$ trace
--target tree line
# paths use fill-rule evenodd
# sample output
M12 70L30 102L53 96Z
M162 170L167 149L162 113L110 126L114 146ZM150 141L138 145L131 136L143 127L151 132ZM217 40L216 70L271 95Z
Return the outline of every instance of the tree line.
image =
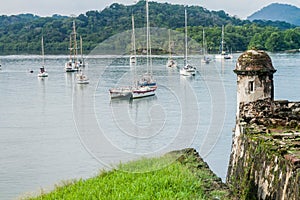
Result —
M75 20L77 28L77 32L83 39L83 48L86 54L102 42L114 35L131 29L131 15L135 15L135 24L136 28L140 28L145 27L146 16L145 15L145 1L142 0L133 5L127 6L115 3L101 11L89 11L84 14L74 17L54 15L51 17L41 17L30 14L25 14L9 16L0 16L0 53L5 54L32 54L39 53L41 48L40 41L42 35L44 36L45 50L47 54L51 54L68 53L69 43L69 36L72 31L72 21ZM299 48L300 34L300 29L290 24L284 22L256 21L252 22L234 17L230 16L223 11L211 11L199 6L194 6L174 5L166 3L149 2L149 14L151 26L175 30L180 32L184 32L184 9L186 8L188 12L188 36L202 44L202 30L205 30L208 49L212 54L218 52L221 39L221 26L225 24L225 39L228 49L234 51L242 51L254 47L270 51L281 51Z
M225 28L224 40L227 51L231 51L236 52L243 51L254 48L268 51L273 52L277 52L291 50L299 50L300 46L300 27L290 29L282 30L276 27L270 26L263 26L253 23L240 26L226 25ZM202 30L205 30L206 39L208 51L212 53L218 52L221 42L221 27L207 27L198 26L194 27L189 27L190 36L198 42L202 44Z

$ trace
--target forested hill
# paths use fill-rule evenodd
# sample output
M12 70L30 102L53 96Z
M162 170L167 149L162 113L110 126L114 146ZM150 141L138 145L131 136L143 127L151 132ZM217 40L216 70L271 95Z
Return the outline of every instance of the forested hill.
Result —
M40 41L42 34L44 37L45 48L46 54L63 53L68 53L69 43L69 36L72 30L72 22L75 18L77 29L77 33L83 37L83 47L86 53L94 48L97 44L118 33L131 29L131 15L134 14L136 28L145 27L145 1L141 0L136 5L127 6L115 3L101 11L89 11L76 17L71 17L55 15L51 17L41 17L31 14L25 14L13 16L0 16L0 54L21 54L32 54L40 52ZM170 28L174 30L183 31L184 23L184 9L187 8L188 14L189 36L201 43L203 27L207 27L207 38L210 51L215 51L219 48L221 33L221 26L226 24L227 36L227 44L234 50L246 50L253 35L265 30L265 26L273 26L268 32L278 30L274 26L278 27L282 29L292 28L291 25L283 22L257 21L254 28L249 21L243 20L230 16L223 11L211 11L199 6L194 6L174 5L166 3L149 2L149 14L150 22L152 27ZM251 26L250 31L246 29ZM233 28L236 26L241 28Z
M69 41L69 35L72 30L72 18L60 16L44 17L40 17L30 14L24 14L15 16L0 16L0 50L7 52L15 51L32 53L40 50L40 38L43 32L45 40L45 45L47 50L53 52L67 52ZM82 35L85 49L90 50L96 45L114 34L122 32L131 28L131 15L135 14L135 24L137 28L145 26L145 1L140 1L136 4L131 6L126 6L115 3L101 11L89 11L76 17L77 33ZM163 4L154 2L149 2L149 11L151 26L164 27L174 29L179 28L184 26L184 5L173 5L166 3ZM201 7L192 6L188 7L189 21L189 26L220 26L223 24L234 24L236 25L244 23L240 20L229 16L223 11L209 11Z
M284 21L288 23L300 26L300 8L290 5L286 4L274 3L265 7L248 17L249 20L265 20L280 21Z

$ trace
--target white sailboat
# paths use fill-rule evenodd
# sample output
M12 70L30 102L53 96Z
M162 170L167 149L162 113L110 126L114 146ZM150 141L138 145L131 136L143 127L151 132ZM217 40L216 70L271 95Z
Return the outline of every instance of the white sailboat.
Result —
M147 46L147 72L142 78L142 79L137 82L132 90L132 94L131 98L133 99L137 98L141 98L155 95L155 91L157 88L156 82L157 81L153 80L152 73L152 69L151 50L150 29L149 24L149 11L148 0L146 0L146 17L147 23L146 21L147 42L146 40ZM136 66L135 69L135 75L134 75L136 78ZM151 68L149 72L149 64Z
M140 98L147 97L155 95L155 91L157 88L157 86L155 85L150 86L146 85L142 85L141 86L140 81L135 81L136 79L136 65L134 65L134 86L131 90L131 98L134 99Z
M132 45L132 53L130 57L130 63L131 65L136 64L136 51L135 36L135 28L134 21L134 17L132 14L132 36L131 40L132 44L131 47Z
M132 91L132 97L130 98L134 99L146 97L153 96L155 95L155 90L157 89L152 87L146 86L141 86L134 88Z
M77 74L76 75L76 83L79 84L89 84L89 80L87 76L87 75L84 74L82 70Z
M233 57L233 56L224 50L224 43L225 45L224 36L224 25L222 25L222 30L221 41L220 54L216 55L215 58L218 59L232 59Z
M153 77L152 66L151 43L150 34L149 15L149 9L148 0L146 0L146 34L147 40L146 38L147 58L147 71L138 82L138 85L141 86L147 86L151 88L157 88L157 84Z
M83 47L82 36L80 36L80 51L81 57L79 61L79 67L85 67L86 63L85 65L85 61L83 57Z
M207 46L205 38L205 32L203 27L203 46L202 44L203 48L203 58L201 60L203 63L208 64L209 64L211 60L207 55Z
M78 60L77 44L76 33L76 28L75 21L73 21L73 30L70 36L70 46L69 48L70 52L70 56L69 61L65 63L65 71L68 72L74 72L79 70L80 64Z
M151 87L147 85L142 85L141 86L140 81L135 81L134 82L135 84L131 91L131 98L134 99L146 97L153 96L155 95L155 90L157 89L156 85L151 86ZM135 67L134 72L134 80L137 75L136 74L136 66L133 67Z
M175 68L177 67L177 63L176 62L172 57L172 52L171 37L171 31L170 29L168 30L169 36L169 47L168 52L169 50L169 56L166 66L169 68Z
M121 87L113 88L109 89L110 98L113 99L124 99L131 98L132 96L132 87L128 87L124 86L126 87ZM135 40L134 17L132 14L132 35L131 42L132 50L132 54L130 57L130 65L134 65L135 68L136 64L136 57Z
M44 44L43 37L42 35L41 42L42 56L42 67L40 67L40 72L38 73L38 77L48 77L48 74L45 69L44 53Z
M188 55L187 57L188 52L188 48L187 33L187 11L185 8L185 60L184 58L185 65L184 67L180 69L180 75L187 76L194 76L196 73L196 68L193 66L189 64L188 63Z

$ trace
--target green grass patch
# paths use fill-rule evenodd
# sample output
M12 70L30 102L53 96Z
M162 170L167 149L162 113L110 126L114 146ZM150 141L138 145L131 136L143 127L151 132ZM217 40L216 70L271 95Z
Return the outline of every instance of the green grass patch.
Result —
M195 159L190 161L187 155L179 163L177 154L166 154L168 155L158 158L145 158L125 164L120 164L118 168L110 171L103 171L96 177L85 180L81 180L73 181L62 186L56 187L56 189L49 193L34 197L28 199L110 199L181 199L212 199L212 195L216 195L222 199L229 193L224 190L217 190L210 179L213 180L216 178L214 174L212 174L210 170L202 170L194 163ZM207 193L207 188L213 188L208 191Z

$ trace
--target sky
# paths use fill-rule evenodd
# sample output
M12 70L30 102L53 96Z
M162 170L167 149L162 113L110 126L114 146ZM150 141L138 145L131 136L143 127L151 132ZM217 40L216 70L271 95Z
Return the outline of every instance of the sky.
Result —
M134 4L137 0L51 0L47 1L43 0L0 0L0 15L14 15L24 13L29 13L34 14L40 16L51 16L54 14L66 15L67 16L83 14L90 10L103 10L104 8L109 6L113 3L118 3L126 5ZM223 10L232 16L237 16L242 19L246 19L250 15L264 7L272 3L281 3L288 4L296 6L300 8L300 0L184 0L186 1L178 0L148 0L150 1L154 1L162 3L167 2L173 4L177 4L198 5L203 7L209 10Z

